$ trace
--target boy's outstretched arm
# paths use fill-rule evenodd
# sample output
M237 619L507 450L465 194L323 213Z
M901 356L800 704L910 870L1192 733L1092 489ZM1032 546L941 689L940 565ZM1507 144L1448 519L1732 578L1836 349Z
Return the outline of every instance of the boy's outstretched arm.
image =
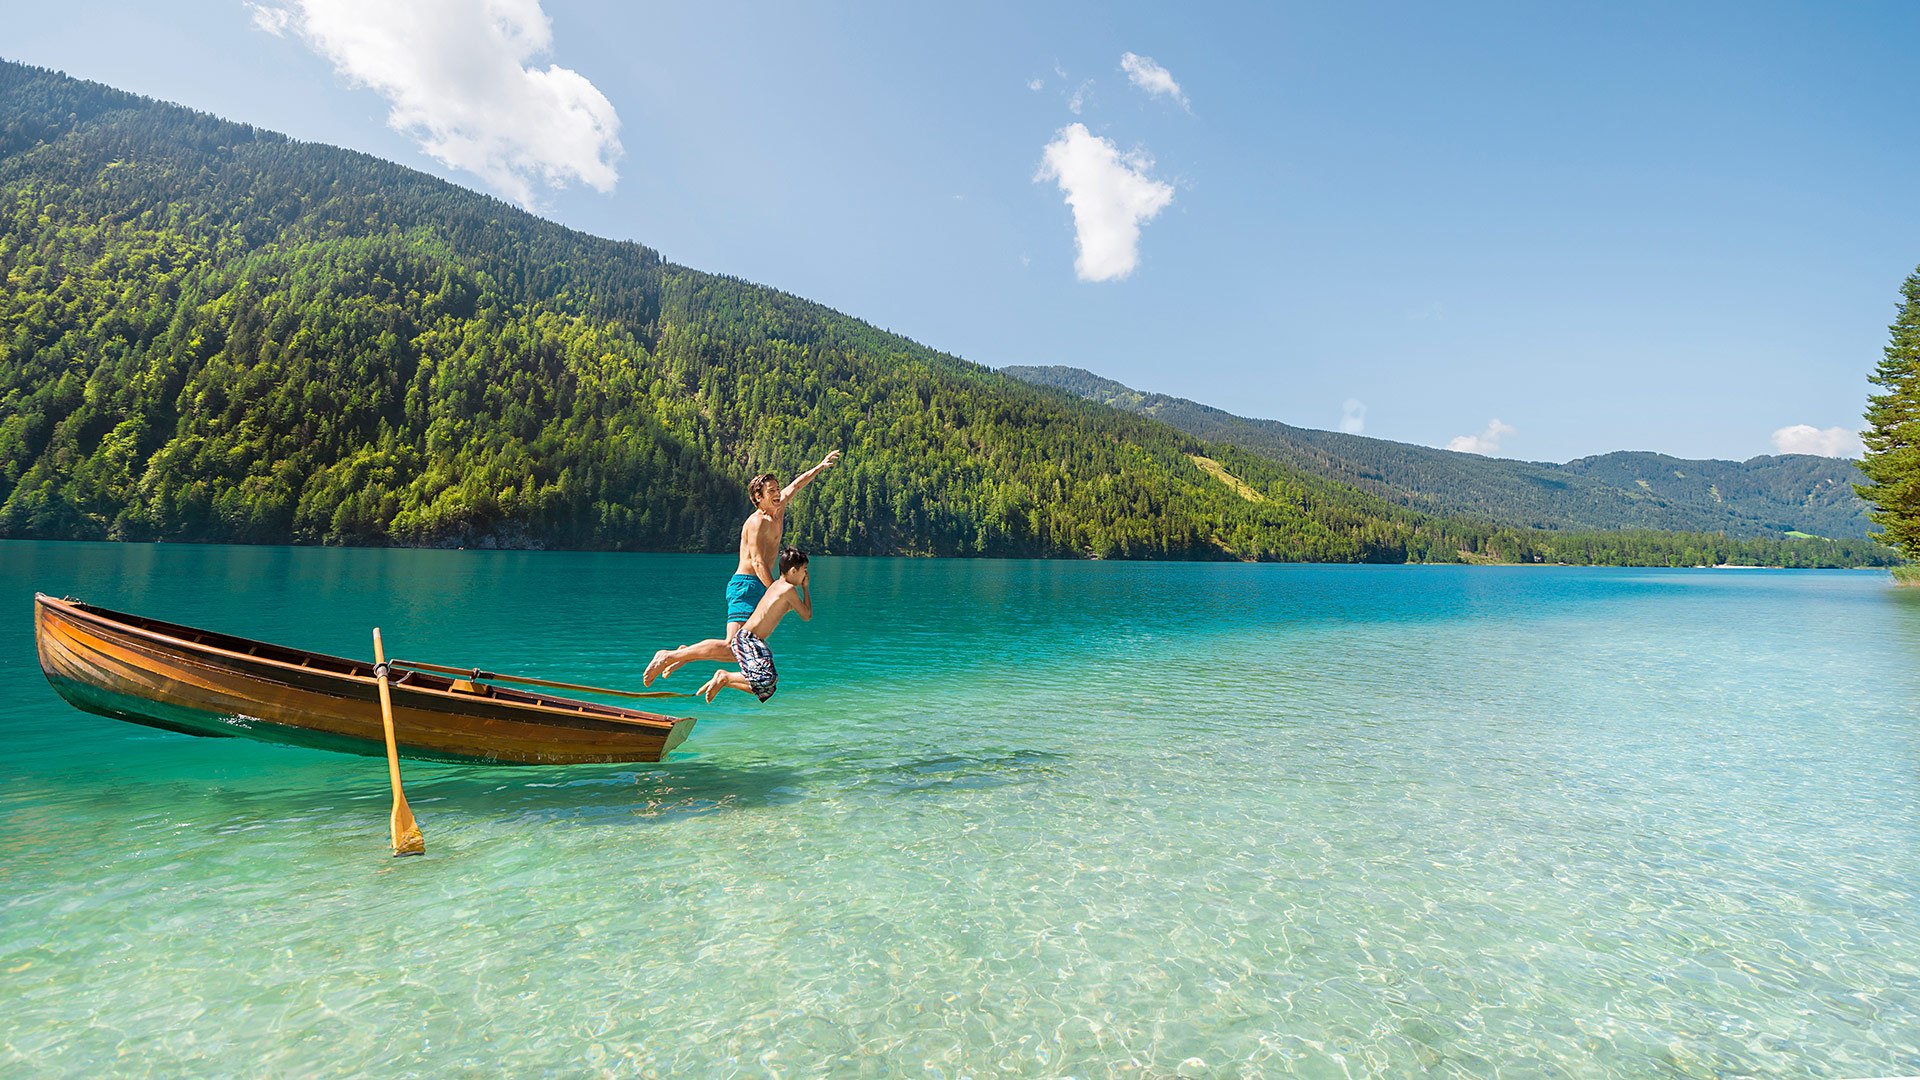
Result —
M783 489L781 495L782 503L791 498L804 487L819 473L832 466L842 452L836 449L830 452L814 467L800 474Z

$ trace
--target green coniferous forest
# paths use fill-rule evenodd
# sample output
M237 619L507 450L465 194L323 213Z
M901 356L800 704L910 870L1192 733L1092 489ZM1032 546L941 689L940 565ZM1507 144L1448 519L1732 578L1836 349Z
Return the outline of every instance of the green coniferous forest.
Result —
M821 553L1373 561L1550 561L1689 565L1730 561L1813 566L1882 564L1895 556L1865 541L1731 540L1716 534L1540 532L1424 513L1234 448L1201 442L1157 421L1011 379L774 290L669 264L642 246L575 233L500 202L368 155L298 141L24 66L0 63L0 537L554 547L682 551L731 550L746 509L745 478L766 468L790 474L835 447L847 457L809 490L789 520L789 539Z
M1875 506L1870 518L1883 529L1881 537L1912 559L1920 559L1920 268L1903 282L1902 300L1883 358L1870 380L1886 392L1870 397L1866 417L1869 427L1863 438L1868 449L1861 467L1870 482L1858 488L1860 496Z

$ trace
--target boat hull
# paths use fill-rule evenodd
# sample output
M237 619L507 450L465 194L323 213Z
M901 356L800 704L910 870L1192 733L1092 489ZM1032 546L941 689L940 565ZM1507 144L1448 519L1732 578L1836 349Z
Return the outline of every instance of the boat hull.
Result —
M376 756L385 754L382 718L371 664L200 631L39 595L36 599L36 639L42 668L54 690L76 708L95 714L197 736L250 738L268 742ZM693 720L449 680L409 671L390 683L397 745L401 755L413 759L465 763L528 765L659 761L689 734Z

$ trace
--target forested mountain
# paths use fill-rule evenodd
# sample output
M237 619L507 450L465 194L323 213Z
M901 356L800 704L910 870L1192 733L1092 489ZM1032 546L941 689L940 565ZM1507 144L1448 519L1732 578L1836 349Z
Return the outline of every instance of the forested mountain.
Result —
M1209 444L1152 419L1011 379L778 291L665 263L646 247L579 234L487 197L367 155L298 141L29 67L0 62L0 537L729 550L748 506L743 481L764 468L791 474L836 447L847 457L808 491L789 519L789 539L819 552L1338 560L1755 561L1817 566L1885 560L1889 553L1864 544L1753 542L1647 533L1583 537L1542 534L1424 513L1234 447Z
M1863 478L1854 462L1808 455L1762 456L1743 462L1678 459L1653 453L1617 452L1556 465L1493 458L1237 416L1185 399L1138 391L1080 369L1068 367L1006 367L1002 373L1159 419L1196 438L1236 446L1277 462L1367 491L1399 504L1445 515L1467 515L1519 527L1562 530L1650 529L1719 532L1748 537L1779 537L1794 532L1833 537L1865 537L1870 529L1865 507L1851 486Z

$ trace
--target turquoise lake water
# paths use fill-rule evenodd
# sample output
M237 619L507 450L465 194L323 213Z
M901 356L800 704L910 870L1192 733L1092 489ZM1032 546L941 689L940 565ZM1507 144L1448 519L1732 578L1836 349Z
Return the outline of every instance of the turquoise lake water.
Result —
M367 656L374 624L397 656L627 686L654 648L717 632L730 557L0 543L0 725L9 753L0 792L0 1072L8 1076L1343 1077L1854 1077L1920 1074L1920 599L1882 573L817 560L814 622L787 621L773 638L781 690L766 706L729 691L668 764L537 770L407 764L407 792L429 843L425 859L387 857L387 781L382 760L172 734L74 712L46 687L30 639L33 590L331 653ZM690 691L712 668L696 666L667 683Z

